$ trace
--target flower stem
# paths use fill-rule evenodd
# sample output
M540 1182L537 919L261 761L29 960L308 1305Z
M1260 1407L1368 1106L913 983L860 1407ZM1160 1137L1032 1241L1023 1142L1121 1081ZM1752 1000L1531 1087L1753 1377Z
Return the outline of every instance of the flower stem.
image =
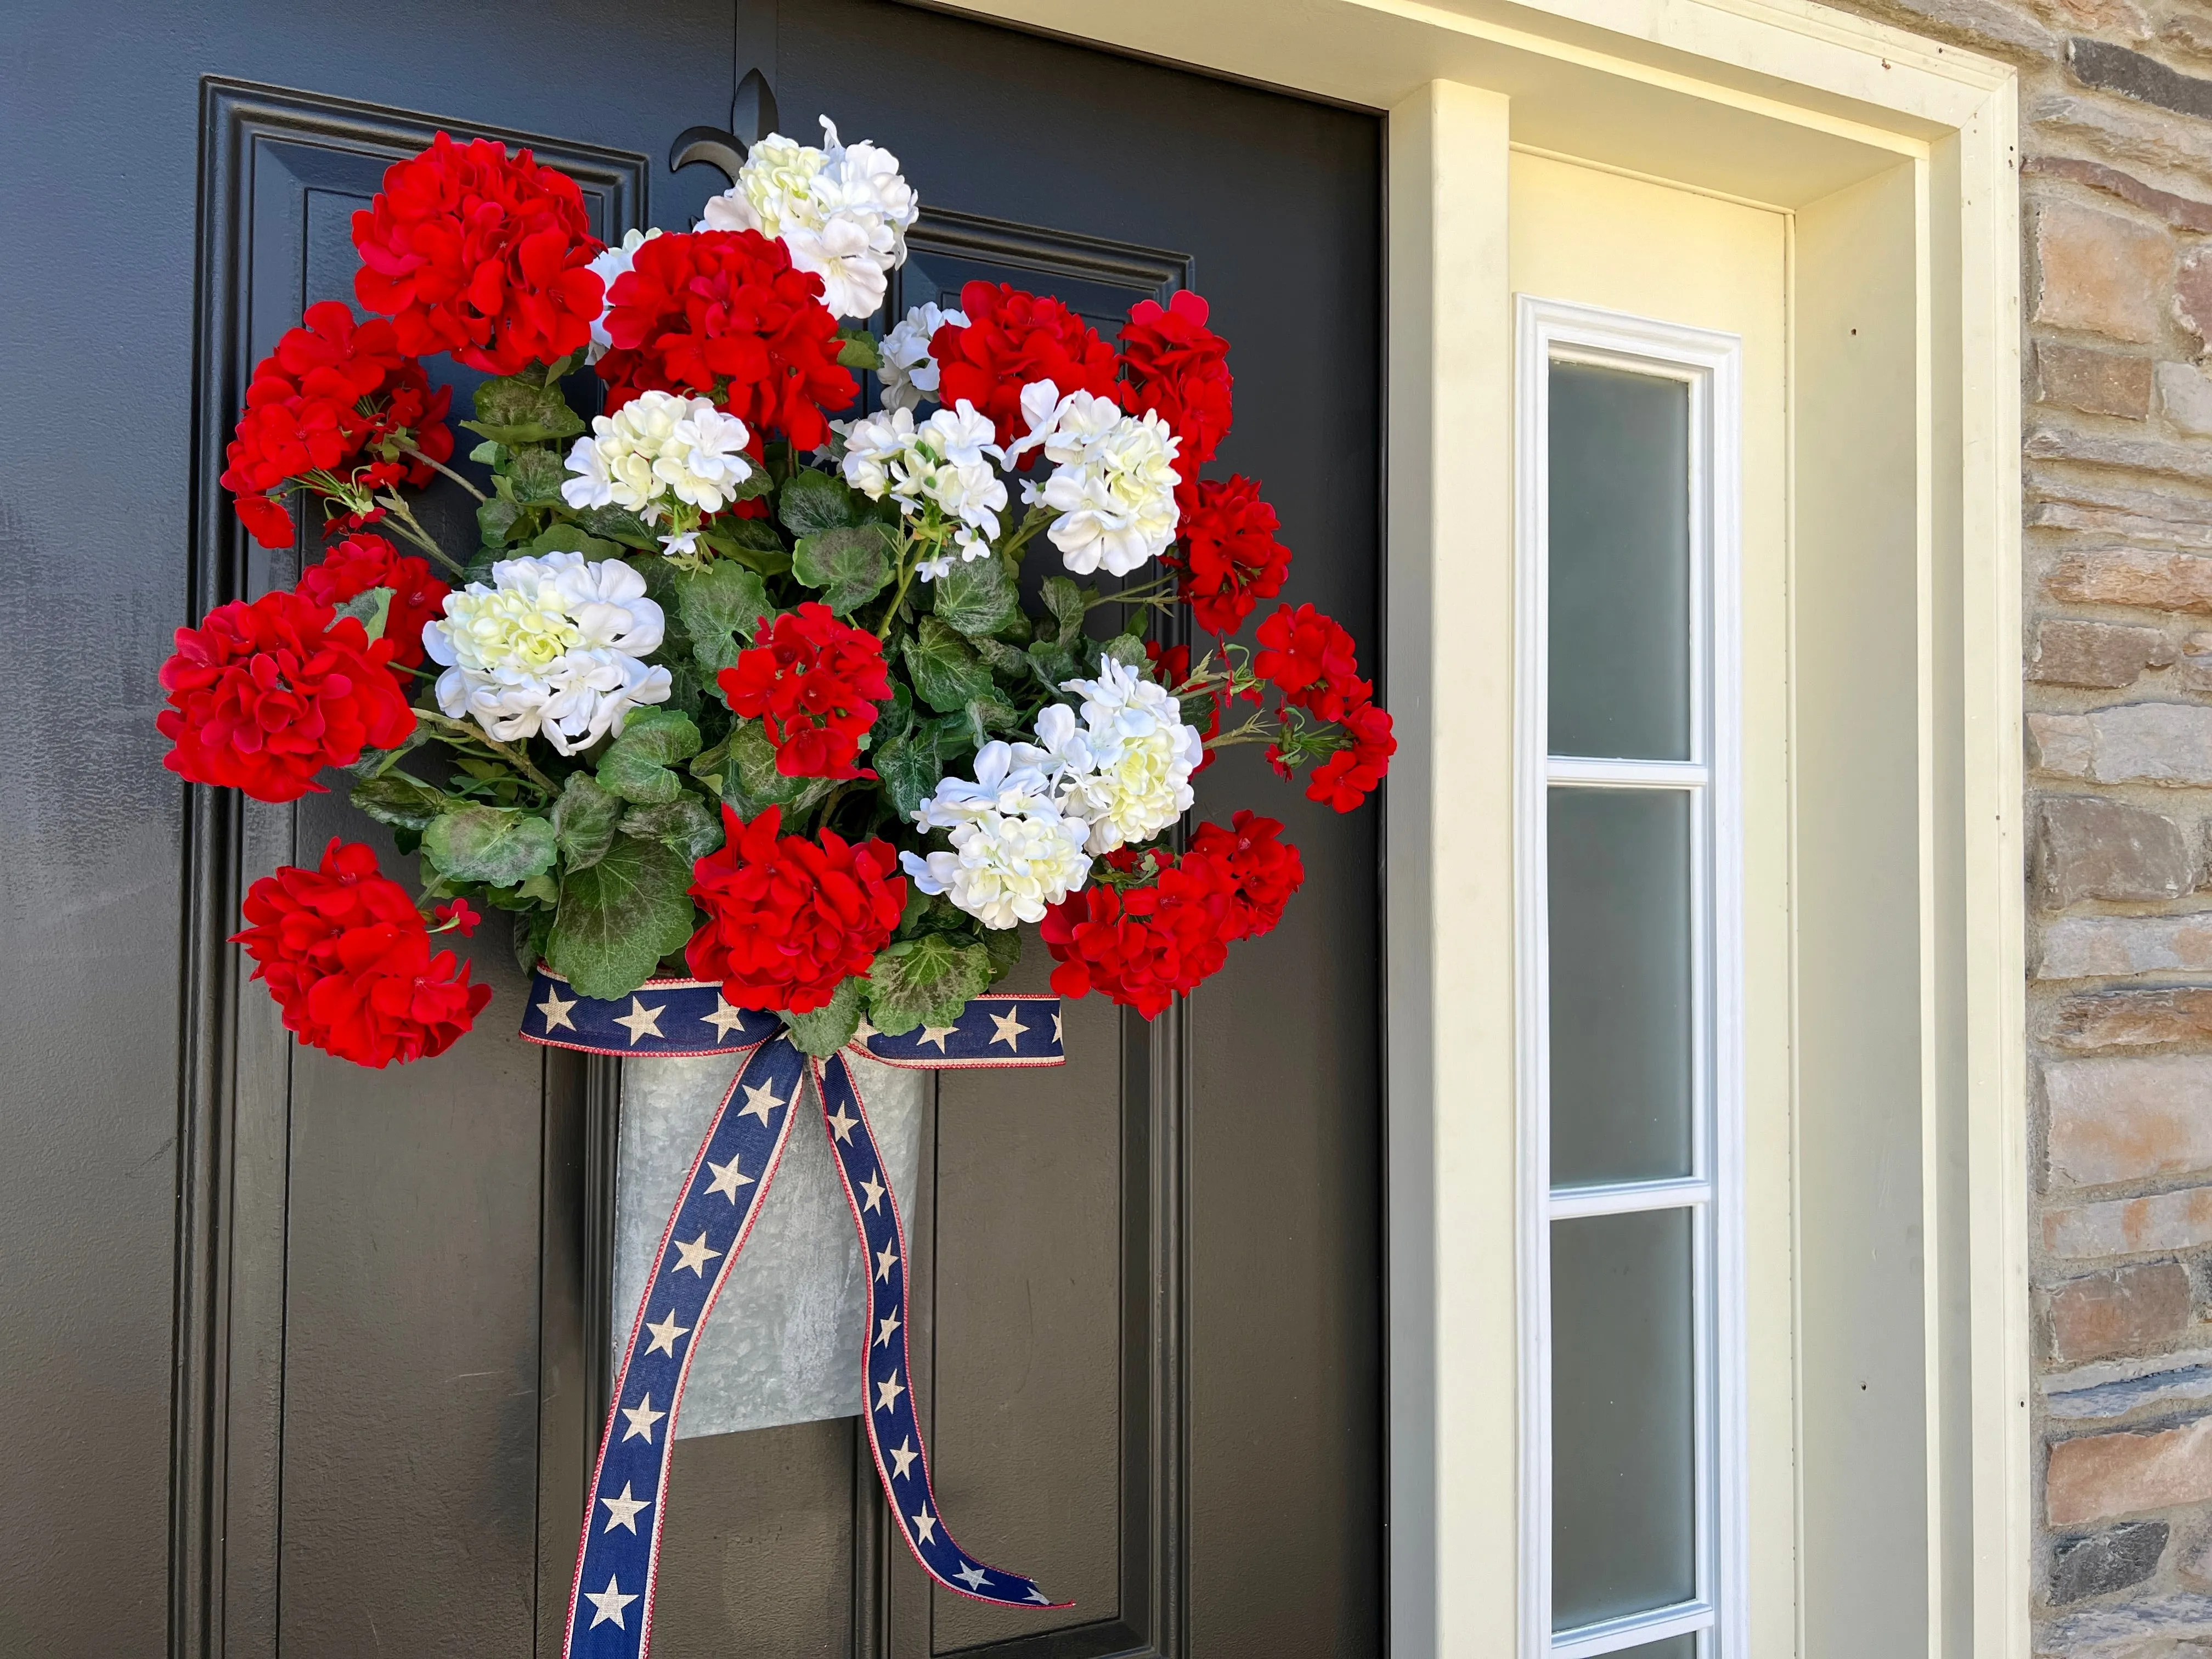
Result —
M464 568L450 557L416 519L403 500L393 493L376 499L393 515L394 525L405 538L428 553L456 575L465 575Z
M440 714L417 708L417 717L483 747L550 795L557 797L562 790L520 750L494 738L478 727Z
M428 465L458 484L480 502L489 499L465 477L448 466L434 459L411 446L402 446L403 453Z

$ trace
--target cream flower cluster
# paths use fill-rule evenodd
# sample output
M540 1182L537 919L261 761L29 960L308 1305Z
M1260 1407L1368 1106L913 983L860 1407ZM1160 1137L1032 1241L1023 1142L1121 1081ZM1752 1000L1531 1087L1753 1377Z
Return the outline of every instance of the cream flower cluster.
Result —
M1150 839L1168 828L1194 803L1190 779L1205 756L1201 732L1182 720L1179 702L1164 688L1139 677L1127 664L1108 658L1097 679L1064 682L1062 690L1083 695L1080 728L1074 712L1063 704L1048 705L1039 714L1036 730L1061 814L1088 824L1087 851L1097 854Z
M892 409L912 409L926 398L935 398L939 386L939 369L930 351L930 343L938 330L948 324L965 327L970 322L964 311L943 309L933 301L910 309L904 319L887 331L879 346L880 365L878 371L884 405Z
M619 559L590 562L579 552L559 552L497 562L489 586L479 581L446 597L444 619L423 627L427 654L446 667L435 687L440 706L452 718L472 717L501 742L542 735L562 755L576 753L611 732L618 733L629 708L663 702L672 694L669 670L641 660L661 644L665 620L659 605L646 597L645 580Z
M957 526L952 544L964 562L985 557L1001 527L998 514L1008 502L1006 486L991 462L1005 459L994 438L994 424L963 399L955 410L940 410L917 427L910 408L902 407L857 420L845 428L846 451L842 467L846 482L873 500L890 497L910 519L932 504ZM921 562L916 572L925 582L946 574L953 561L947 551Z
M664 234L658 228L641 230L633 228L626 232L620 244L610 246L589 263L589 268L603 280L605 294L600 316L591 325L591 340L586 351L586 362L595 363L613 344L605 325L606 314L612 307L612 289L617 278L633 269L635 254L642 244Z
M1079 390L1061 397L1054 382L1046 379L1024 387L1020 402L1030 431L1006 451L1011 462L1038 446L1056 466L1042 487L1024 483L1024 501L1044 505L1059 514L1047 532L1069 572L1088 575L1103 569L1124 576L1166 550L1174 539L1179 515L1174 491L1182 479L1175 466L1180 442L1156 412L1128 416L1111 401Z
M1061 816L1054 805L1051 783L1039 768L1020 757L1036 754L1030 745L994 741L978 752L974 781L947 777L915 814L919 828L947 830L951 850L901 854L902 866L923 894L948 896L955 905L995 930L1035 921L1088 878L1091 860L1085 850L1086 825Z
M594 417L592 434L578 438L566 459L569 477L562 486L562 498L575 510L612 505L635 514L649 526L665 515L671 498L711 514L728 504L753 471L744 450L750 437L744 421L721 411L706 397L686 398L663 391L646 391L611 415Z
M825 141L819 149L772 132L751 147L733 187L708 202L699 229L755 230L784 241L794 265L822 277L828 309L841 318L866 319L884 303L888 272L906 261L905 234L919 217L918 197L901 174L896 156L868 142L842 145L833 122L820 117Z

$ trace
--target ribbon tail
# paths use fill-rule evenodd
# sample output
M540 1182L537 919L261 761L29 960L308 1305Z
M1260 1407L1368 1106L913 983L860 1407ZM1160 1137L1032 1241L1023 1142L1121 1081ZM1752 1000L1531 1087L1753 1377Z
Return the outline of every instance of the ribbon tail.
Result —
M696 1342L761 1212L790 1134L807 1062L787 1038L778 1036L752 1048L710 1121L672 1212L643 1291L614 1389L589 1491L568 1611L563 1659L643 1659L648 1649L663 1519L678 1416Z
M863 1352L863 1416L879 1480L900 1531L921 1568L937 1584L967 1597L990 1604L1035 1609L1073 1605L1052 1601L1027 1577L984 1564L957 1545L939 1514L931 1484L926 1447L910 1386L907 1248L898 1205L863 1101L843 1053L811 1063L831 1146L862 1247L868 1316Z

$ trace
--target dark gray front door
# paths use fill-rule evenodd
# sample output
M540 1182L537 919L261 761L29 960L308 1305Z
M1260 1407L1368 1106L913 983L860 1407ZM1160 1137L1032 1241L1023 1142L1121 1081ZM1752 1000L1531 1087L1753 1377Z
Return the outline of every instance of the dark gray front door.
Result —
M16 603L0 608L16 691L0 743L8 1099L0 1138L0 1382L40 1524L0 1529L0 1571L38 1593L0 1597L0 1652L307 1658L557 1653L584 1478L603 1407L616 1076L608 1066L511 1040L523 986L497 943L475 953L499 995L477 1033L442 1060L374 1075L293 1048L222 941L245 880L374 828L329 797L281 810L179 793L160 767L150 689L171 629L218 600L292 580L293 561L250 552L213 484L245 374L307 301L350 295L347 214L438 126L526 143L580 179L602 231L688 224L721 177L666 161L684 128L725 121L745 72L760 69L793 137L811 139L817 111L896 151L927 205L894 304L949 299L977 276L1057 293L1110 331L1133 300L1195 285L1235 347L1238 422L1216 466L1261 477L1297 556L1288 597L1321 605L1377 650L1381 127L1376 118L872 0L658 0L652 6L236 1L208 11L41 4L0 103L9 218L41 249L7 277L17 383L51 408L82 395L131 398L129 501L111 506L118 441L20 419L0 427L0 520ZM1152 1026L1093 1000L1070 1006L1066 1073L945 1079L917 1203L915 1359L941 1498L963 1542L1076 1597L1073 1611L1020 1620L931 1590L890 1536L849 1421L683 1442L673 1473L655 1653L684 1655L1328 1656L1380 1653L1383 1543L1377 820L1312 806L1239 750L1200 780L1201 814L1249 805L1286 820L1310 873L1282 927Z

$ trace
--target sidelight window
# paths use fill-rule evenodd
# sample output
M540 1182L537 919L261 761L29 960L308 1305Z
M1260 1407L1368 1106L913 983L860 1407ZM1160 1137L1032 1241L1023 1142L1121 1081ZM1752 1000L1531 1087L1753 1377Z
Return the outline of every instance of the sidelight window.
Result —
M1527 298L1521 302L1519 401L1519 951L1522 1198L1522 1659L1742 1659L1743 1471L1738 927L1735 605L1738 344L1735 337Z

